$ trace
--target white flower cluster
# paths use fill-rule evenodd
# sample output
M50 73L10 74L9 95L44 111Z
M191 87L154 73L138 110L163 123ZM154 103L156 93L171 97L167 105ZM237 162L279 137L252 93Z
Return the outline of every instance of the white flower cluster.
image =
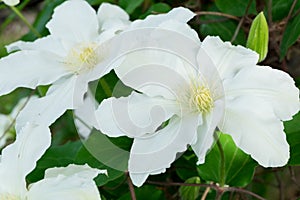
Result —
M48 199L92 199L99 199L100 195L93 179L99 173L105 172L85 166L71 165L65 168L54 168L46 170L44 179L27 187L25 180L26 175L35 168L36 162L50 145L51 134L48 128L54 122L67 110L83 111L78 113L84 122L111 137L127 136L134 139L130 154L128 170L133 183L137 186L141 186L149 175L163 173L175 159L177 154L185 151L189 145L198 157L198 164L205 163L205 156L214 143L214 133L216 129L231 136L238 147L264 167L275 167L285 165L289 158L289 148L283 128L282 121L291 119L293 115L299 111L299 90L295 87L293 79L287 73L264 66L257 66L258 54L241 46L234 46L216 37L207 37L201 43L196 32L187 25L188 21L194 17L194 13L182 7L176 8L165 14L151 15L144 19L130 22L127 13L118 7L107 3L102 3L97 13L85 0L67 0L55 9L52 18L47 24L50 35L32 42L18 41L6 47L11 54L0 60L0 95L5 95L20 87L35 88L40 85L51 85L44 97L30 99L16 119L17 140L3 150L0 165L0 176L6 183L0 182L0 199ZM101 78L113 69L121 81L134 90L129 96L117 98L113 97L103 100L97 108L93 108L89 100L88 84Z

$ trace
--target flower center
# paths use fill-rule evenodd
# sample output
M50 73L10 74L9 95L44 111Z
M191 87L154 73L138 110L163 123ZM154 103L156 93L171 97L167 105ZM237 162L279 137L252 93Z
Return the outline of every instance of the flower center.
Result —
M102 59L99 51L100 47L100 46L95 43L90 43L88 44L81 44L77 45L70 50L66 58L65 65L66 63L67 68L74 72L78 74L79 73L87 71L93 69L101 60Z
M196 109L199 112L206 113L210 112L210 111L213 106L213 100L211 96L210 90L206 87L203 86L199 86L192 89L191 94L189 101L190 106L192 109Z
M8 194L0 194L0 200L20 200L20 198L14 195Z

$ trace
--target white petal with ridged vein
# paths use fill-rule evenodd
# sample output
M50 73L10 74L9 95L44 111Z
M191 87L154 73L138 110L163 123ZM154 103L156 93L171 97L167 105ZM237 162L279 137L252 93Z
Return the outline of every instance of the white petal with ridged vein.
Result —
M111 137L116 137L126 135L129 137L140 137L148 133L153 133L163 122L167 120L173 115L180 112L180 110L178 111L177 103L173 101L163 99L159 97L155 98L152 98L145 95L134 92L130 96L126 97L105 99L99 106L96 112L96 118L98 122L98 128L105 134Z
M171 164L176 158L177 153L185 151L189 144L194 143L196 137L196 129L198 122L198 115L192 115L181 118L174 117L170 120L169 124L164 128L158 131L154 135L147 138L135 138L130 152L129 167L129 172L135 174L157 174L158 172L162 172L167 168L169 168ZM139 181L133 180L133 182L141 182ZM132 179L135 177L131 177Z
M64 76L70 74L66 69L62 62L61 63L61 58L50 53L34 51L19 51L1 59L0 62L0 95L3 95L9 93L15 89L21 87L34 88L39 85L47 85L52 83Z
M100 196L99 191L93 179L101 172L100 170L91 168L87 165L70 165L63 168L53 168L46 170L44 179L29 186L30 188L28 193L27 198L31 200L38 200L42 199L47 200L59 199L70 200L87 200L85 199L94 200L100 200Z
M35 125L27 123L21 130L17 135L16 141L12 144L3 149L1 157L0 170L0 176L1 180L5 180L0 186L0 191L21 196L25 195L26 189L26 185L25 178L35 167L37 162L44 153L51 143L51 135L50 131L48 127L41 124L39 125Z
M83 96L87 89L87 84L80 83L77 76L72 76L65 79L59 81L55 84L50 87L45 97L30 100L23 110L22 110L17 118L16 123L16 128L17 130L25 124L29 119L36 123L43 123L49 125L53 123L68 109L76 109L83 100Z
M111 4L107 3L102 3L99 8L97 14L98 16L99 26L101 30L106 30L111 29L115 31L121 30L125 28L130 24L129 19L129 15L122 9L116 5Z
M234 46L228 42L223 42L219 37L215 37L207 36L203 41L201 45L201 49L203 49L211 59L214 63L217 69L222 80L235 76L238 71L244 68L255 66L258 61L259 57L257 53L251 50L241 46Z
M69 0L71 1L66 1L54 10L54 13L51 20L45 25L49 30L51 35L56 38L58 38L65 42L66 41L70 42L74 44L81 42L88 42L92 41L97 37L98 33L98 21L97 16L95 11L86 1L80 0Z
M211 113L206 114L203 118L203 123L198 125L197 132L197 139L195 143L191 145L192 148L198 158L198 160L197 164L201 164L204 163L206 154L212 146L212 145L214 141L214 133L216 128L218 124L222 118L224 113L224 102L221 100L217 100L219 101L214 102L214 106L211 112Z
M286 140L286 136L283 130L283 125L282 120L278 119L269 103L256 97L239 97L226 101L226 105L224 118L218 126L220 130L224 133L231 135L236 145L246 153L248 154L261 165L265 167L277 167L284 166L287 162L289 158L289 145Z
M287 73L265 66L255 66L246 68L237 73L235 77L224 82L224 87L226 95L226 98L234 98L239 96L252 97L257 97L264 101L268 102L272 107L277 117L282 120L288 120L292 119L292 116L298 112L300 108L299 95L299 89L295 85L294 81Z

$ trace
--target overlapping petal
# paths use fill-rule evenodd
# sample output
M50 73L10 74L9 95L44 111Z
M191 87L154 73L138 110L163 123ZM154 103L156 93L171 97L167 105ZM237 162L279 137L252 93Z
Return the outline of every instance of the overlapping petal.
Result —
M61 168L53 168L46 170L44 179L31 185L28 193L27 198L31 200L38 200L42 198L46 200L60 199L69 200L84 200L88 199L93 200L100 200L100 196L98 188L93 180L99 173L103 173L104 172L97 169L90 168L88 165L71 165Z
M118 6L107 3L102 3L99 8L97 14L98 16L99 26L102 32L103 31L111 30L114 31L122 30L125 28L130 24L129 20L129 16L124 10L119 7Z
M72 75L72 77L58 81L53 85L49 89L49 90L45 96L37 99L33 99L29 101L25 108L21 111L16 121L16 129L18 130L29 120L38 124L43 123L49 125L55 122L57 118L61 116L67 109L73 109L78 107L82 103L84 94L87 89L87 84L78 81L78 77Z
M39 160L51 143L51 134L49 128L46 126L41 124L39 125L31 124L27 123L21 130L17 135L16 141L12 144L3 149L1 158L0 169L0 174L1 180L5 180L0 186L0 191L12 194L21 195L25 195L26 190L26 186L25 177L35 168L37 160ZM31 142L33 141L39 141L37 142Z
M241 46L234 46L230 44L232 43L227 42L223 42L219 37L215 37L207 36L203 41L201 45L201 49L203 49L211 59L214 63L214 64L218 71L220 76L223 80L234 77L241 69L255 66L258 61L259 57L257 53L249 49L247 49Z
M140 137L147 133L153 133L161 124L167 120L172 116L181 111L177 107L176 102L163 99L159 97L155 98L151 98L146 95L133 92L130 96L126 97L122 97L117 99L113 97L105 100L100 104L96 112L96 118L98 122L98 127L95 127L100 130L105 134L111 137L116 137L126 135L130 137Z
M64 42L69 42L75 44L79 42L79 41L84 42L89 42L92 38L95 39L98 35L98 21L97 16L95 11L86 1L80 0L71 0L65 2L55 9L51 20L47 24L46 26L49 30L51 35L62 40Z
M1 86L0 91L0 95L6 94L12 91L18 87L23 87L34 88L39 85L47 85L52 83L62 77L71 73L65 69L64 65L60 62L60 58L53 54L44 52L32 51L19 51L1 59L0 62L0 82Z
M298 112L300 108L299 95L299 89L295 85L293 80L288 74L278 70L265 66L254 66L239 71L234 78L224 81L224 87L227 99L232 99L241 96L252 98L253 97L257 97L264 101L268 102L272 107L277 117L282 120L290 120L294 114Z
M283 124L274 113L272 106L267 102L255 97L241 96L226 102L226 109L224 118L218 126L221 131L230 135L231 135L236 145L258 162L261 165L265 167L275 167L284 166L287 162L289 158L289 145L286 140L286 136L283 130Z
M170 167L171 163L175 160L177 153L184 152L189 144L193 143L197 137L196 133L198 122L198 115L193 115L191 116L187 116L182 118L176 117L171 118L168 125L154 134L146 138L135 138L131 149L129 163L129 172L135 174L155 174L159 171L161 172ZM133 182L137 183L141 181L133 180ZM136 186L139 186L143 183L141 183Z

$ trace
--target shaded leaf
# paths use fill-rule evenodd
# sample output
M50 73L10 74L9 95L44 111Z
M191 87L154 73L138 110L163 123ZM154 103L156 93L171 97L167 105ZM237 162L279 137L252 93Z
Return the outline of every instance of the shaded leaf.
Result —
M290 154L289 165L300 165L300 113L296 114L291 121L284 122L285 131L287 135L287 140L290 146Z
M254 172L255 168L258 164L252 160L250 156L246 154L238 148L237 148L232 139L229 135L224 134L220 134L219 139L222 145L224 151L225 167L225 184L230 186L234 186L243 187L250 183L252 179ZM198 166L199 172L200 177L207 181L212 181L220 184L221 179L220 175L221 163L221 159L220 152L216 143L206 157L206 160L204 164Z
M282 43L280 45L280 57L282 60L285 56L289 47L293 45L296 42L300 35L300 16L298 13L298 15L288 22L286 29L283 35Z
M250 0L216 0L215 3L219 10L225 13L231 14L237 16L242 16L244 15L248 4ZM248 11L248 14L256 14L256 6L255 1L252 1L252 2Z
M140 6L145 1L143 0L120 0L119 3L119 4L128 14L132 14L136 8Z
M163 200L165 199L163 191L158 189L157 187L153 186L146 185L140 188L135 188L136 199L149 200ZM119 198L118 200L130 200L132 199L130 194L128 191L128 193Z
M180 186L179 191L180 196L182 200L196 200L199 195L200 187L196 186ZM201 181L199 177L191 177L184 182L186 183L188 183L193 184L191 183L200 184L201 182Z
M162 13L166 13L172 9L168 4L164 3L157 3L155 4L154 4L147 10L145 14L141 15L140 18L142 19L151 14Z

